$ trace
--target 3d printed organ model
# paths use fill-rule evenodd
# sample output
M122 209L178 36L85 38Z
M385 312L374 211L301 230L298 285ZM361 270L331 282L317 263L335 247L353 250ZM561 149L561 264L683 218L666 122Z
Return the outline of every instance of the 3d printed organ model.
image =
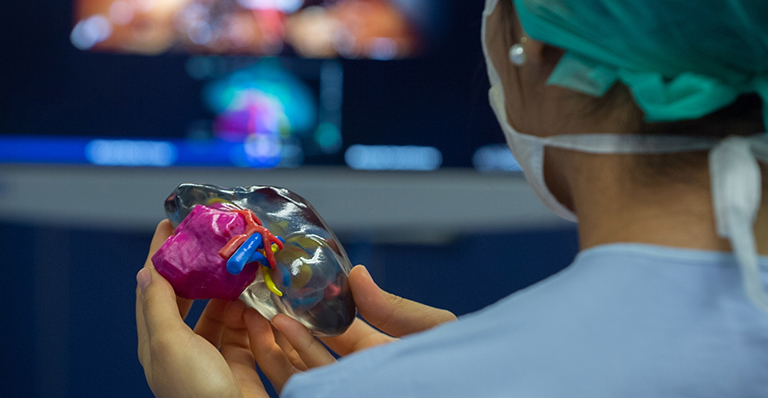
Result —
M171 283L179 296L190 299L240 299L269 319L279 313L294 317L316 334L331 336L343 333L353 321L356 311L347 279L351 264L337 238L315 210L305 199L286 189L266 186L238 187L230 189L210 185L182 184L165 200L165 211L175 228L174 235L169 238L152 258L157 271Z

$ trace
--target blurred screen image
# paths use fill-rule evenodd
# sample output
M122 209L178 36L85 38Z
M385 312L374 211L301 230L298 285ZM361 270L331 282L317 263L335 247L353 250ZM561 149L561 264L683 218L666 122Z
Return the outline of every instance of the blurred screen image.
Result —
M485 171L518 171L487 102L487 86L478 37L481 3L446 0L77 0L51 3L45 10L46 18L13 18L7 29L27 33L27 40L4 42L4 63L0 68L0 160L1 164L87 164L103 166L208 166L260 168L314 166L342 166L363 170L434 170L439 168L470 167ZM36 15L42 10L33 3L14 2L12 15Z
M274 55L296 55L309 58L363 58L387 60L410 57L420 53L429 16L430 2L423 0L136 0L75 0L75 25L69 38L78 49L147 54L159 54L169 51L208 54Z
M221 59L200 56L191 58L187 61L187 70L189 74L205 81L202 92L202 101L213 117L209 119L200 119L187 128L186 141L201 144L217 144L229 148L228 158L233 165L258 168L287 167L296 167L304 164L306 156L323 156L338 153L342 147L341 124L341 108L343 71L340 64L332 59L312 62L268 57L256 59L244 66Z

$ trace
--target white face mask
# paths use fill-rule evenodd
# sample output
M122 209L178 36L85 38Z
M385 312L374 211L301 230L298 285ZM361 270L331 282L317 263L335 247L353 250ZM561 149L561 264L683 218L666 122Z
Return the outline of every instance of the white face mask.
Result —
M768 141L764 135L749 137L732 137L722 140L682 136L611 134L580 134L551 136L545 138L520 133L511 126L506 115L505 99L502 82L491 59L486 41L486 28L488 18L495 10L499 0L487 0L483 14L482 41L491 87L489 94L490 103L506 137L508 143L526 178L539 198L556 214L570 221L576 221L576 215L556 199L547 186L544 177L544 155L546 146L596 154L655 154L710 150L710 168L715 216L719 235L729 239L742 271L746 293L757 306L768 313L768 297L762 284L753 230L753 226L760 203L760 195L762 191L760 171L756 158L768 164Z

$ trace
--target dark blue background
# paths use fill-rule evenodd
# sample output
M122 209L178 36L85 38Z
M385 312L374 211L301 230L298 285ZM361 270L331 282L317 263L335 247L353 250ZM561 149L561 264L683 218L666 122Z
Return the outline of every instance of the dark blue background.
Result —
M137 359L134 311L135 274L143 263L152 233L77 229L0 222L0 263L2 270L0 329L2 348L0 397L139 397L151 395ZM0 134L49 135L64 137L110 136L119 137L183 137L189 122L210 116L200 101L201 82L189 78L185 71L186 55L142 56L82 52L70 45L69 34L73 25L71 1L0 1ZM427 54L417 59L392 62L342 60L345 73L343 127L345 144L402 144L438 146L444 154L444 166L470 166L475 147L504 139L487 103L487 81L479 42L482 1L447 1L445 27ZM353 262L366 264L377 282L390 292L462 314L478 309L560 270L571 261L578 248L575 229L463 236L446 245L377 245L364 238L344 243ZM340 158L330 158L317 163L340 163Z
M2 384L0 395L10 397L151 397L136 355L135 296L135 274L144 262L151 234L70 229L0 223L0 250L3 254L2 314L0 332L3 341ZM555 273L570 263L577 251L577 237L574 229L464 236L447 245L376 245L366 241L344 242L352 263L364 263L381 287L393 293L463 314L479 309L517 290Z

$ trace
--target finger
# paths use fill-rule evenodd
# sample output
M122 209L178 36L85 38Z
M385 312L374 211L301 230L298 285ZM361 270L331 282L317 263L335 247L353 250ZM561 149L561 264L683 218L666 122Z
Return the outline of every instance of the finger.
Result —
M330 354L320 341L316 339L306 327L297 321L283 314L278 314L273 318L272 323L285 337L298 354L304 363L310 368L322 366L336 362L335 358Z
M152 267L141 269L137 275L140 286L143 284L145 289L141 292L143 316L146 328L150 338L157 333L161 333L170 332L186 326L181 318L176 301L176 296L171 285Z
M305 371L310 368L304 363L299 354L286 338L283 334L272 325L273 333L275 337L275 341L282 350L285 355L296 369L300 371Z
M230 302L225 302L225 307L221 314L220 318L222 323L223 329L221 340L221 349L234 347L247 349L250 357L251 356L250 349L249 338L243 316L246 307L243 302L237 300Z
M142 292L137 285L136 292L136 306L135 310L136 314L137 331L138 337L138 354L139 360L143 368L148 369L149 367L151 356L150 357L149 336L144 317Z
M241 392L244 398L269 398L268 392L267 393L258 373L254 367L243 362L228 359L227 361L234 376L239 386Z
M356 318L346 332L339 336L331 337L321 337L321 340L336 353L343 356L371 347L391 342L398 339L396 339L377 330L358 318Z
M297 371L285 355L280 347L276 344L271 324L255 310L248 308L244 314L244 319L247 326L251 349L257 364L270 381L277 392L279 393L291 375Z
M179 312L182 319L185 319L188 314L189 311L194 302L194 300L185 299L177 296L176 301L177 299L177 305L179 308Z
M149 332L145 318L144 303L145 297L141 287L137 286L143 283L148 285L152 279L152 273L149 271L140 271L137 275L136 302L135 310L136 314L138 341L138 350L139 360L146 369L150 359L149 342ZM172 233L173 229L168 220L163 220L157 226L152 240L150 244L150 249L143 268L152 268L151 258L159 248Z
M224 328L224 323L225 309L227 308L228 302L224 300L215 299L211 299L206 306L197 323L194 329L195 333L206 339L213 345L218 348L220 347L221 343L222 335Z
M152 346L154 340L161 341L169 338L175 341L185 333L191 333L180 316L173 291L169 283L156 272L153 267L142 268L137 275L138 286L136 292L137 296L136 309L139 360L147 373L151 370Z
M151 259L157 251L162 245L173 233L173 227L171 223L168 219L163 219L157 226L152 240L150 244L150 248L149 253L145 262L145 267L152 265Z
M151 259L157 251L173 233L174 231L172 224L168 219L163 219L157 226L152 241L151 241L149 253L145 262L145 267L152 265ZM188 313L194 300L190 300L177 297L177 305L179 309L180 316L184 319Z
M353 267L349 275L350 285L355 302L362 317L372 325L386 333L398 337L426 330L446 322L454 321L456 318L451 312L428 306L390 294L382 290L377 286L364 266Z
M246 307L240 300L227 303L222 316L224 327L221 339L221 354L228 364L237 382L244 397L267 397L266 392L255 367L254 355L250 349L249 339L246 326L243 319L243 314Z

